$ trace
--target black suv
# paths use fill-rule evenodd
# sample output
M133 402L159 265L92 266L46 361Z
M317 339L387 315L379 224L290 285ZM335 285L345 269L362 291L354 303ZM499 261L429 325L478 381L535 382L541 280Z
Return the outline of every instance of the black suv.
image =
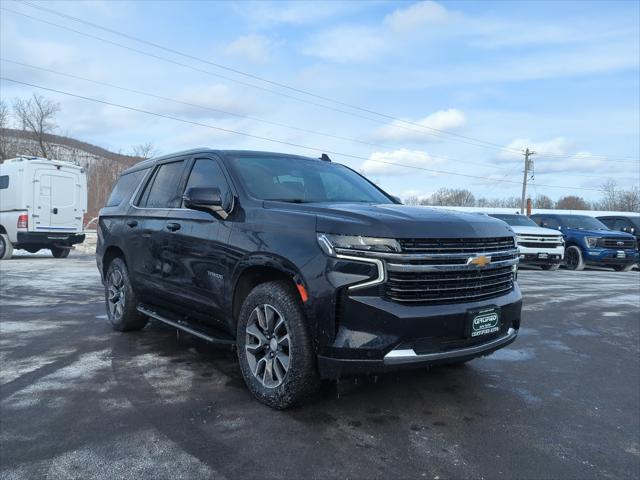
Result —
M263 403L281 409L301 402L315 391L321 379L438 363L461 363L504 347L516 338L521 318L521 294L516 282L518 255L513 233L504 222L484 216L406 206L351 169L331 162L325 154L319 159L275 153L243 151L194 150L141 162L123 172L99 218L97 262L103 278L109 320L117 331L141 330L151 317L210 341L235 345L243 376L250 391Z

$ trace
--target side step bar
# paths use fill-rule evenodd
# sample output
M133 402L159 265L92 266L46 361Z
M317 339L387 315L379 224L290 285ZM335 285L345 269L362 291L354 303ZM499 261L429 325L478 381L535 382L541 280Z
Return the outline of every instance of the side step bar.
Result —
M208 342L216 344L231 345L236 345L235 339L221 332L203 325L198 324L181 319L174 319L168 318L168 314L164 312L161 314L151 307L144 305L137 305L137 311L165 324L190 334Z

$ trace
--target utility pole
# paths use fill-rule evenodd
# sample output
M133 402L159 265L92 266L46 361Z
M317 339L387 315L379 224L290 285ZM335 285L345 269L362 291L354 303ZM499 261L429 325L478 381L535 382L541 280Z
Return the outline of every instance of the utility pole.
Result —
M523 153L525 158L524 169L522 192L520 213L524 215L526 203L526 193L527 183L529 175L529 170L532 170L533 166L533 160L529 158L537 153L531 150L527 147Z

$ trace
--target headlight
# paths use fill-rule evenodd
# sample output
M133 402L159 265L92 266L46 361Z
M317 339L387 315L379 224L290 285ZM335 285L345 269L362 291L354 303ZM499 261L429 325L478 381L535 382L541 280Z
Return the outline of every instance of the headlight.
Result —
M401 252L401 248L396 239L370 237L350 235L345 235L318 233L317 236L318 242L323 251L328 255L335 256L336 254L335 249L340 249L356 251L363 251L396 253Z
M585 237L585 242L588 248L595 248L597 245L598 237Z

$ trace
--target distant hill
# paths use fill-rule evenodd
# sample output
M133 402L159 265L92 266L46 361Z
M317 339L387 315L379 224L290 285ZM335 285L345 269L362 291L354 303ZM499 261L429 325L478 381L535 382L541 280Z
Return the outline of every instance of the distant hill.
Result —
M42 137L52 150L53 154L49 156L60 160L69 161L86 166L95 161L105 160L130 165L143 159L140 158L113 152L98 146L72 138L64 136L52 134L46 134ZM22 130L9 128L0 129L0 135L4 141L10 143L10 148L13 153L7 156L30 155L38 155L37 141L37 137L34 133Z
M87 174L88 197L87 220L97 215L100 209L105 203L109 196L114 184L122 170L144 159L143 158L113 152L98 146L69 137L51 134L45 134L42 139L48 154L48 158L71 162L84 167ZM3 128L0 132L0 158L13 158L19 156L42 156L37 135L31 132L17 129Z

